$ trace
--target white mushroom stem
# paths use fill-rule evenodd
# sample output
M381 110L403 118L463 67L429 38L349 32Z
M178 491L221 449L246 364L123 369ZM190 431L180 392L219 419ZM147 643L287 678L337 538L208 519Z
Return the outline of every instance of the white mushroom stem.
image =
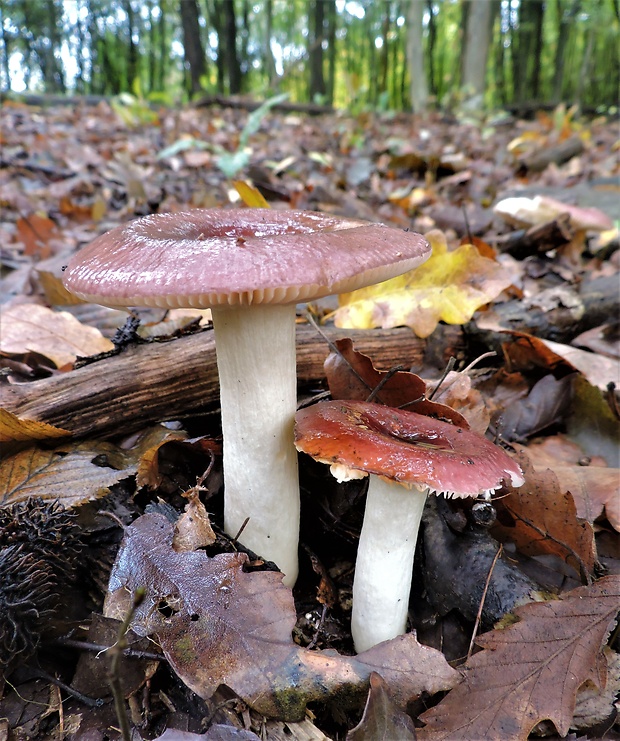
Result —
M248 522L239 538L240 542L260 556L276 563L285 576L284 583L291 587L298 574L299 494L297 454L294 444L294 419L297 395L296 378L295 304L289 305L253 305L249 307L212 308L220 386L225 500L224 513L226 533L234 537L248 517Z
M360 653L384 641L405 633L414 557L420 522L427 496L428 489L407 488L395 482L371 474L369 483L364 518L358 548L354 577L352 607L352 634L356 651Z

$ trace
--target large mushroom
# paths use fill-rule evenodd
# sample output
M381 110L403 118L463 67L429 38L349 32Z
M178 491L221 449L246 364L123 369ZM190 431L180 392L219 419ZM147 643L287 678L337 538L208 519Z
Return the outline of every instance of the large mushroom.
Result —
M415 413L367 402L329 401L301 409L296 416L295 436L297 448L315 459L331 465L332 474L340 481L369 476L365 513L358 548L353 586L352 631L356 651L361 652L405 632L415 551L421 517L428 493L442 494L448 497L488 497L506 481L519 487L524 481L520 467L506 452L482 436L470 430Z
M66 288L84 300L115 307L149 306L162 307L211 307L216 341L224 448L225 530L234 537L246 522L239 541L259 555L276 563L285 575L285 584L292 585L296 580L299 527L299 489L293 431L296 397L295 303L380 282L412 269L429 257L430 248L421 235L376 224L332 217L313 212L254 209L230 210L208 209L143 217L100 236L71 259L63 277Z

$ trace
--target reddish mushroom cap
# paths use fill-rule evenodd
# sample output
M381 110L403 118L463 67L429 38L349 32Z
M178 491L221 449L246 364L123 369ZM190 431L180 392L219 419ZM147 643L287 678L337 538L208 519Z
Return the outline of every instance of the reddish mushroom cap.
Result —
M520 486L524 481L521 470L515 461L499 447L475 432L411 412L371 403L344 401L327 401L300 410L296 416L296 445L298 449L325 463L336 464L397 481L402 484L428 488L434 493L441 493L453 497L470 497L498 489L504 481Z
M367 222L337 218L314 212L259 209L198 209L186 212L147 216L107 232L72 257L64 275L65 287L84 300L111 306L206 307L221 305L278 304L292 303L346 291L383 281L413 269L430 255L430 247L421 235Z

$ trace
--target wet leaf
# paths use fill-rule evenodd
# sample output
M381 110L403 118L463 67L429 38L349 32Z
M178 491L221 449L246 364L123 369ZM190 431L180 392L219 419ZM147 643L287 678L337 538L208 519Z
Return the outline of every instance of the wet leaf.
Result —
M419 337L429 337L441 319L449 324L462 324L470 320L476 310L493 300L513 282L509 272L495 261L482 256L474 245L462 245L449 252L445 236L440 231L433 231L425 235L432 246L432 256L423 264L414 270L388 281L340 296L340 307L335 314L335 326L355 328L410 326Z
M191 690L208 699L221 684L226 684L258 712L285 720L303 719L306 704L312 701L334 699L344 706L357 703L366 691L371 670L379 672L388 684L396 702L401 706L424 691L433 693L451 686L456 675L439 652L420 645L412 633L384 643L356 657L344 657L331 652L310 651L296 645L290 636L296 619L292 593L282 583L282 575L275 572L243 572L248 557L242 554L221 554L209 559L204 552L175 552L171 546L174 526L161 515L151 514L140 518L128 528L111 575L105 613L113 618L125 614L132 594L138 586L146 587L146 598L136 612L131 628L140 635L155 635L173 669Z
M526 605L516 609L519 622L505 629L484 634L477 641L485 650L473 656L465 665L463 680L434 708L424 713L420 718L428 725L417 732L419 740L490 741L525 741L533 727L543 720L552 720L560 736L567 735L571 723L578 689L588 679L598 687L603 687L606 675L606 661L601 649L620 606L620 576L606 576L588 587L579 587L557 600Z
M19 304L3 310L3 331L0 340L0 352L7 355L19 355L31 352L36 352L50 359L59 367L73 363L77 356L85 357L112 350L114 345L96 329L82 324L67 312L57 312L37 304Z

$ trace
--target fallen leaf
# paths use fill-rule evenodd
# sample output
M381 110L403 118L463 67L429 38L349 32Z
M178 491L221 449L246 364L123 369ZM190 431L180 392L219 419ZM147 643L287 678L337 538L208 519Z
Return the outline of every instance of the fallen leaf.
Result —
M605 646L603 650L606 659L607 669L607 674L604 686L599 688L591 681L587 681L579 688L574 713L571 725L571 729L589 729L615 716L616 712L615 702L620 690L620 654Z
M112 617L124 616L137 586L147 587L145 599L135 612L131 628L140 635L155 635L173 669L191 690L205 699L211 697L220 684L227 685L259 713L285 720L301 720L308 702L331 699L344 706L357 703L366 690L371 671L378 671L388 684L396 702L401 706L424 691L432 693L451 687L456 675L439 652L419 644L412 633L382 644L356 657L344 657L331 652L310 651L295 645L291 636L296 618L292 592L282 584L282 574L268 571L247 573L242 570L248 559L243 553L221 554L211 558L201 551L179 553L172 549L174 525L160 514L149 514L141 517L128 527L111 574L105 614Z
M36 352L52 360L58 368L74 362L78 356L85 357L112 350L114 346L111 341L105 338L96 328L83 325L68 312L57 312L37 304L18 304L3 310L3 331L0 340L0 352L6 355L21 355L31 352Z
M599 389L591 384L583 377L578 375L574 380L572 401L570 407L570 414L566 421L566 431L571 440L575 441L584 451L586 455L593 457L601 456L611 468L620 468L620 422L608 402Z
M416 737L413 720L405 713L400 710L391 700L388 688L380 675L373 672L370 676L370 688L366 705L360 723L347 734L346 741L387 741L391 739L402 741L415 741Z
M119 469L107 465L111 461L119 464L123 457L112 444L99 442L95 444L83 443L70 447L60 447L53 450L44 450L34 447L19 452L0 462L0 507L34 497L59 500L64 507L68 508L105 495L111 486L135 473L137 465L131 464Z
M0 408L0 443L40 440L71 436L71 432L51 425L44 422L20 418L8 411Z
M470 320L477 309L493 300L513 282L508 270L495 261L481 256L475 245L462 245L449 252L445 236L440 231L434 230L425 235L432 247L432 256L416 269L396 278L340 296L340 307L335 313L335 324L339 327L360 328L410 326L419 337L429 337L441 319L449 324L463 324Z
M554 353L562 358L577 370L581 372L591 384L603 390L607 388L610 382L620 383L620 361L592 352L548 340L540 340Z
M468 424L464 417L450 407L426 399L426 382L416 374L406 371L379 371L375 369L370 358L364 354L355 350L350 337L335 341L337 352L333 351L329 354L324 363L326 377L332 398L365 401L375 392L373 400L394 407L404 407L409 411L449 421L458 426L467 428Z
M495 630L478 637L477 642L485 649L468 660L463 670L463 679L437 706L422 714L421 719L428 725L417 731L419 741L438 741L442 739L460 741L525 741L533 728L542 720L551 720L562 738L568 733L573 716L578 688L588 679L602 689L606 676L606 661L601 649L612 626L620 604L620 576L615 575L602 578L590 586L578 588L553 601L532 603L515 609L519 622L503 630Z
M208 514L199 497L199 487L195 487L184 494L188 501L184 513L180 515L175 524L172 546L174 550L179 552L196 550L213 544L216 540L216 536L211 526Z
M244 204L249 207L254 208L270 208L269 204L259 190L254 186L242 180L234 180L233 184Z
M519 551L526 555L553 554L568 562L583 576L592 573L595 561L595 548L593 527L587 521L578 519L573 497L559 482L555 472L549 469L538 471L534 468L524 448L516 457L525 477L525 482L520 488L510 488L510 495L497 501L498 513L497 523L493 528L493 535L503 541L509 540L516 544Z
M49 244L50 240L59 237L58 230L55 223L48 217L37 213L33 213L25 217L19 218L16 223L17 232L20 240L24 245L24 254L36 257L38 259L44 259L48 257L52 254L52 250Z

